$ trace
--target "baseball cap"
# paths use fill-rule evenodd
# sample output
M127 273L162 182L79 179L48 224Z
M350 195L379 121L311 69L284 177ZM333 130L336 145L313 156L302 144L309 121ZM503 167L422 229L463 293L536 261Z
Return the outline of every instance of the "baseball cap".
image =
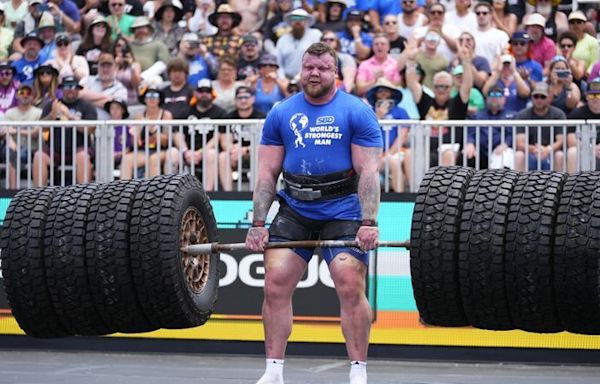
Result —
M212 87L211 81L208 79L202 79L198 81L196 88L197 90L204 89L211 90L211 92L213 88Z
M490 89L487 94L487 97L500 97L504 96L504 91L502 88L498 87L494 87Z
M530 94L534 95L538 94L548 96L549 92L549 87L547 83L543 82L539 82L534 85L532 92Z
M510 40L511 42L516 41L530 41L530 36L524 31L518 31L514 32Z
M71 42L71 38L68 34L64 33L59 33L55 38L55 42L58 44L62 42L72 43Z
M241 94L246 93L250 94L251 96L255 95L255 91L254 88L248 86L242 85L236 89L235 95L236 97Z
M501 57L501 62L504 63L512 63L514 59L512 55L510 54L503 54Z
M77 80L74 76L65 76L62 81L60 85L61 88L70 87L75 87L79 89L83 89L82 88Z
M435 32L431 32L430 30L425 36L425 41L432 41L439 42L441 39L439 34Z
M254 44L258 44L258 40L254 35L250 34L247 34L242 37L242 45L246 44L247 43Z
M182 41L194 42L198 42L200 41L198 35L195 33L191 33L185 33L182 37Z
M354 9L346 13L346 20L351 20L349 19L357 20L355 19L361 20L363 19L363 15L362 12L356 9Z
M588 83L588 87L586 93L587 94L600 94L600 77L597 77Z
M452 75L462 75L464 73L464 69L462 65L456 65L452 71Z

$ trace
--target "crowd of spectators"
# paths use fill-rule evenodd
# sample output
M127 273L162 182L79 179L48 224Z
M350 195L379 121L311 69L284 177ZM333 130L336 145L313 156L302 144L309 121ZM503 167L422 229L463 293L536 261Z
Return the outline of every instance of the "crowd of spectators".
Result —
M337 87L365 99L380 119L462 120L600 118L600 44L598 38L599 11L597 7L583 4L575 11L570 0L486 1L455 0L1 0L0 5L0 120L146 119L153 120L222 118L241 119L264 117L274 105L300 91L299 76L302 52L319 40L338 51ZM209 191L219 183L224 190L232 189L231 175L239 160L248 162L250 144L234 130L227 130L216 143L212 132L201 139L192 129L169 133L157 126L122 127L115 137L115 163L123 178L136 177L144 165L148 176L178 169L182 160L186 166L220 171L204 175ZM545 133L538 139L530 130L528 142L524 132L504 132L493 126L475 136L469 129L466 148L462 148L462 132L452 132L456 145L437 146L440 136L445 143L450 134L449 128L433 126L430 164L458 164L466 153L467 162L481 167L496 166L550 168L574 171L577 157L574 133L556 132L554 139ZM392 189L405 191L411 170L407 127L392 127L382 159L382 167L391 167ZM77 181L86 182L93 174L93 155L81 145L85 134L93 144L93 129L77 130L76 143ZM16 156L16 129L0 129L0 163L6 163L14 187ZM22 159L33 158L35 185L47 184L50 149L45 141L42 149L34 146L31 153L20 151Z

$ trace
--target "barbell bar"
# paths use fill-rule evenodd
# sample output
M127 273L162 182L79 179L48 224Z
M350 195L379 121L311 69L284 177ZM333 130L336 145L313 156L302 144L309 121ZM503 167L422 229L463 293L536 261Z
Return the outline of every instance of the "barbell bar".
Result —
M300 241L270 242L265 245L265 249L286 248L312 248L355 247L359 247L358 242L354 240L304 240ZM246 243L227 243L221 244L217 242L212 243L198 244L193 244L182 248L181 251L193 256L203 255L220 252L247 250ZM399 247L410 248L410 241L378 241L376 247Z

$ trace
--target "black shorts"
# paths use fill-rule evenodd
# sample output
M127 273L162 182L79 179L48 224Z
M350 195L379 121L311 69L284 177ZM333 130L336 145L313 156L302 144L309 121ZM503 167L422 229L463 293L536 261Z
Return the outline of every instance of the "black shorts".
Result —
M269 229L269 235L270 241L277 242L303 240L354 240L361 223L357 221L334 220L328 221L316 220L304 217L287 205L283 199L280 199L280 208ZM328 264L340 253L349 253L361 261L368 266L368 253L358 248L350 247L334 247L332 248L323 248L322 253L323 257ZM314 248L294 248L293 251L301 257L308 263L314 254Z

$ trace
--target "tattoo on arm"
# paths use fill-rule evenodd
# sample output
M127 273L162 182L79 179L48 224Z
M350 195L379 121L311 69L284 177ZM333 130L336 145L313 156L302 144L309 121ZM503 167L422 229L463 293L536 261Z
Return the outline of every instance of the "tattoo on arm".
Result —
M268 180L262 180L257 183L254 193L253 204L253 216L254 220L265 220L268 212L270 208L275 197L276 189L275 182Z
M379 158L382 150L377 147L360 147L362 158L361 164L358 168L359 176L358 195L361 206L363 219L377 220L377 218L380 201L380 185L378 167Z

